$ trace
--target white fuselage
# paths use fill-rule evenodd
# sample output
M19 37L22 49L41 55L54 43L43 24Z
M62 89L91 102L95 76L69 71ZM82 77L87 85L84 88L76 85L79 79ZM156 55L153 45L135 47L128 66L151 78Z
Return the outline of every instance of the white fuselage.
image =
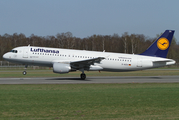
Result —
M165 66L175 64L175 61L171 59L162 58L158 57L142 56L144 55L126 54L118 53L104 52L88 51L82 50L62 49L54 48L40 47L28 46L25 46L21 47L17 47L12 50L14 50L13 52L9 52L3 55L3 58L11 62L13 62L28 65L33 65L42 66L53 67L53 63L57 62L64 63L69 63L76 61L81 61L89 59L91 59L99 57L103 57L106 59L100 60L102 61L98 63L94 63L94 65L91 65L91 70L115 71L114 72L120 71L130 71L146 69Z

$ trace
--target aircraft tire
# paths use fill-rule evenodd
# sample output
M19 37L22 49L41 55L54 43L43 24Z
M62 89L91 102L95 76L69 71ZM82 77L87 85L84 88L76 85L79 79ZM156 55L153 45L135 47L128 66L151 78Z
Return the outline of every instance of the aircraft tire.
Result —
M85 80L86 78L86 74L81 74L80 76L82 80Z
M25 75L28 73L25 71L22 72L24 76Z

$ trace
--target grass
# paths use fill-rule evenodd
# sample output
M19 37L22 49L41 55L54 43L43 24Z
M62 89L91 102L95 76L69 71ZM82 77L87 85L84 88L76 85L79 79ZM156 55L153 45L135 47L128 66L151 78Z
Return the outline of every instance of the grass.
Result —
M148 83L143 84L67 84L57 85L53 84L47 85L0 85L0 120L9 119L16 120L49 119L47 120L62 119L68 120L71 119L94 119L109 120L107 119L116 120L144 120L142 119L150 120L157 119L155 120L164 119L179 119L179 83L154 83L152 84ZM80 72L74 72L67 74L55 74L50 70L47 69L43 70L38 70L28 69L28 73L26 76L22 75L23 69L4 69L0 71L0 77L40 77L79 77ZM150 70L127 72L86 72L87 76L155 76L174 75L178 75L179 71L178 69L173 70L169 69L154 69Z
M179 119L179 83L161 84L153 83L155 84L80 84L46 85L0 85L0 119L24 120L33 119L67 119L65 120L74 119L97 119L101 120L105 119L118 120L134 120L138 119L140 120L147 119L145 120L157 119Z
M80 77L78 76L82 73L78 71L76 72L71 72L67 74L59 74L53 73L53 70L47 70L49 69L43 70L32 70L34 69L27 70L27 75L22 75L22 73L23 69L5 69L7 70L0 71L0 78L16 77L20 78L29 77ZM150 70L137 71L127 72L107 72L101 71L100 73L97 71L92 71L88 72L88 71L85 72L88 78L88 76L166 76L175 75L179 75L179 69L154 69Z

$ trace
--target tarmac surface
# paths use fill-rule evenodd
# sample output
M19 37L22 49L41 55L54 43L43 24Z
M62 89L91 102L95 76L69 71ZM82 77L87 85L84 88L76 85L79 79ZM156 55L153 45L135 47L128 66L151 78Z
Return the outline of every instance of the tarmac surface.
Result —
M87 77L86 80L81 80L80 78L70 77L53 77L41 78L43 77L37 78L0 78L0 84L82 84L99 83L134 83L179 83L179 76L121 76L112 76L108 77Z

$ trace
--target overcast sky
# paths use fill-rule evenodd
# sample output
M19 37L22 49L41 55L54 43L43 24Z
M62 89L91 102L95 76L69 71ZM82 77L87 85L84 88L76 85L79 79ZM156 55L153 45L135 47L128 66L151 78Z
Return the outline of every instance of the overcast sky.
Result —
M152 38L168 29L176 30L175 37L179 42L179 0L0 0L0 35L7 33L11 35L14 33L23 33L28 37L33 34L40 36L56 35L57 33L70 32L74 35L73 36L82 38L90 36L94 34L105 35L113 35L115 32L121 36L124 32L138 34L144 34L144 35Z

